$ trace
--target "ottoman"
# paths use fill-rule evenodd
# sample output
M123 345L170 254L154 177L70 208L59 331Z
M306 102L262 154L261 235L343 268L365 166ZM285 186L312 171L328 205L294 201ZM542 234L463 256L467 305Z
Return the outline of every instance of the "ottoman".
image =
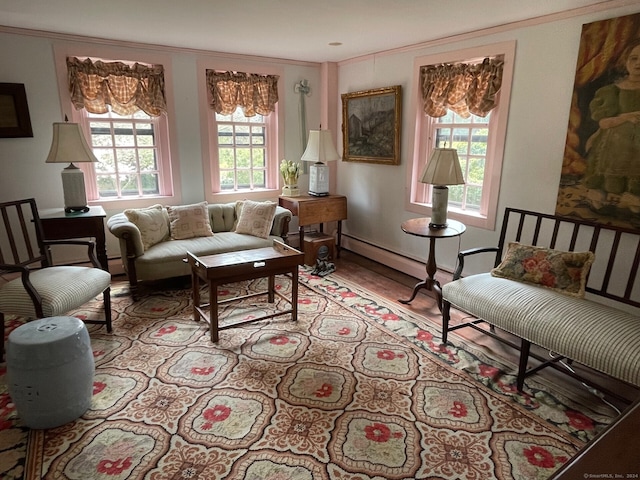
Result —
M95 365L89 335L84 322L74 317L51 317L29 322L17 328L9 334L7 348L7 376L9 393L24 424L33 429L44 429L53 428L75 420L85 413L90 406L93 392L93 382Z

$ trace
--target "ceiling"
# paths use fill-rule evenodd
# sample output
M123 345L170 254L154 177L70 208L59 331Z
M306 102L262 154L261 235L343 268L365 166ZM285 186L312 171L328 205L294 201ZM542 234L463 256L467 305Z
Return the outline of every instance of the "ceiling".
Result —
M594 5L603 8L608 5L619 6L623 0L330 0L110 0L101 2L82 0L0 0L0 25L131 42L315 62L337 62L368 54L421 43L546 15ZM331 42L341 43L332 47Z

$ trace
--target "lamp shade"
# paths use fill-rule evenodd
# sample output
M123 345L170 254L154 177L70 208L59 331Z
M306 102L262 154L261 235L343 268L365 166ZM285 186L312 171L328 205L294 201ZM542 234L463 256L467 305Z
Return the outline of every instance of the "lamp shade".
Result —
M46 163L70 163L93 162L98 162L80 129L79 124L75 123L61 123L53 123L53 138L51 148Z
M310 130L309 137L306 149L301 158L302 161L319 162L323 162L339 160L340 156L336 150L333 142L331 132L328 130Z
M428 162L420 178L421 183L436 185L457 185L465 183L458 157L456 149L448 148L435 148L432 153Z

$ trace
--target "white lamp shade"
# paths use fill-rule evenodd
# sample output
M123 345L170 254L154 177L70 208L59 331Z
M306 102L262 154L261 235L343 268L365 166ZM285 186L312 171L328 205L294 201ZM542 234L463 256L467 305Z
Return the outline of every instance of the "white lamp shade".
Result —
M335 148L332 138L331 132L328 130L310 130L309 137L306 149L301 158L302 161L319 162L335 161L341 159Z
M75 123L53 123L53 138L51 148L46 163L70 163L93 162L98 162L80 129L79 124Z
M435 148L432 153L428 162L420 178L421 183L436 185L457 185L465 183L456 149L446 148Z

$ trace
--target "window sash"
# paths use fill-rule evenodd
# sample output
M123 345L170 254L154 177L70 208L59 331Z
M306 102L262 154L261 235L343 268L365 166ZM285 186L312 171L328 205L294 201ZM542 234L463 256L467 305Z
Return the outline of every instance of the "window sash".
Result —
M134 114L130 117L122 117L112 112L104 114L92 114L84 110L79 110L75 119L81 126L90 146L98 159L112 159L116 162L113 166L88 163L79 165L85 174L85 183L88 199L94 201L123 200L141 198L149 198L173 195L168 154L168 128L166 116L141 118L143 116ZM141 145L142 139L132 137L127 140L128 135L121 130L132 131L140 125L151 125L153 129L153 145ZM151 150L154 156L153 168L140 168L140 157ZM109 195L100 194L99 182L105 183L110 176L113 180L113 194ZM96 144L96 124L103 124L104 132L101 138L105 145ZM117 160L127 154L133 158L133 168L127 169L126 162ZM127 185L126 178L137 187L132 191L123 190L123 185ZM154 189L150 190L144 186L149 183L144 178L153 178ZM124 138L118 138L116 130L120 130L120 135L125 134ZM106 141L107 136L110 140Z
M211 111L210 116L213 146L211 152L211 182L213 193L236 192L249 192L277 188L278 184L277 172L277 160L273 146L276 141L275 126L277 115L245 117L241 107L237 107L236 111L230 115L222 115ZM231 152L226 155L227 161L222 157L226 149ZM221 142L226 136L230 141L225 140Z

